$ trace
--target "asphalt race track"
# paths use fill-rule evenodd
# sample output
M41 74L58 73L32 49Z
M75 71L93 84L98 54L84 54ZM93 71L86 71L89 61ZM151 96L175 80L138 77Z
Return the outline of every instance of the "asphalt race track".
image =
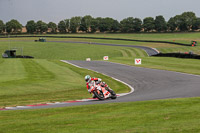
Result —
M128 95L123 97L121 97L111 102L119 102L140 101L150 100L163 99L174 98L195 97L199 97L200 95L200 76L193 75L175 72L169 71L144 68L129 66L121 64L113 63L102 61L93 61L89 62L85 61L67 61L78 66L96 71L97 71L118 79L125 82L133 87L134 87L134 93Z
M78 105L101 104L107 103L122 102L144 101L149 100L168 99L173 98L196 97L200 97L200 76L193 75L161 70L152 69L144 68L129 66L121 64L114 63L102 61L66 61L72 64L76 65L80 67L92 70L102 73L120 80L128 84L134 88L134 92L125 96L121 96L114 100L107 100L101 101L97 100L77 102L74 101L65 103L49 104L37 106L20 107L8 108L8 110L34 109L47 108L64 107Z

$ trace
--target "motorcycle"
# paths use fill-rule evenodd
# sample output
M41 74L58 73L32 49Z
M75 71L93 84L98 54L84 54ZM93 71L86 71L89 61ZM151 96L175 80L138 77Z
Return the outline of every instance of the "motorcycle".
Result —
M88 89L89 92L94 94L94 97L98 98L99 100L110 99L108 98L114 99L118 98L117 97L116 93L111 89L102 85L101 83L95 83L95 81L89 90Z

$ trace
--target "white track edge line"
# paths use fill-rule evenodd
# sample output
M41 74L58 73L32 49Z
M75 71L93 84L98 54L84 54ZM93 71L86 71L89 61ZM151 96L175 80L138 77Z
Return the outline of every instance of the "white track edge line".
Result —
M124 96L130 94L134 92L134 88L130 85L127 83L125 83L125 82L118 79L110 76L104 73L101 73L102 74L106 76L110 77L115 80L120 82L128 86L131 90L130 92L126 93L117 94L120 95L117 97ZM85 69L99 73L98 71L93 70L81 67L69 62L65 60L59 60L62 62L67 63L76 67Z

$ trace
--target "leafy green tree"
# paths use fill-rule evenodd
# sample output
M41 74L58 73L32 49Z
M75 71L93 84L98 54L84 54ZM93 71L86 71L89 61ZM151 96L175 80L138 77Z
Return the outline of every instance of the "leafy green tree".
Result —
M159 32L164 31L168 30L167 29L167 24L164 17L161 15L160 16L156 16L155 21L155 30Z
M39 21L38 20L36 24L37 28L36 27L37 31L37 32L44 33L42 32L47 32L48 30L48 25L44 22L40 20Z
M196 17L195 13L191 12L185 12L181 14L180 17L180 22L179 29L182 31L189 31L192 27L192 25L196 19Z
M188 31L192 29L193 28L194 28L193 24L194 24L196 20L196 16L195 13L191 12L185 12L180 15L176 15L175 17L170 18L170 19L167 24L169 29L172 31L176 30L183 31Z
M176 15L175 17L171 17L167 23L168 29L172 31L173 33L173 31L177 31L180 30L181 20L181 15Z
M177 30L180 30L181 20L181 15L176 15L174 18L175 24L177 28Z
M65 23L67 32L69 32L70 28L70 19L65 19L64 21Z
M103 32L107 30L105 26L104 18L100 17L97 17L96 20L98 26L98 30L101 32Z
M12 20L6 23L6 31L9 33L13 32L14 33L21 32L22 28L22 24L20 24L17 20L13 19Z
M93 18L91 22L91 28L90 26L91 30L92 34L93 33L97 31L99 28L98 29L99 21L97 19Z
M90 15L88 15L84 16L81 20L80 29L82 31L89 32L91 27L91 23L93 19Z
M121 31L124 32L133 32L134 28L134 18L133 17L129 17L127 18L126 18L121 21L120 20L121 27Z
M143 22L143 26L144 30L148 32L154 30L155 28L155 23L154 18L150 17L145 17L147 18L144 18Z
M72 33L76 33L80 26L81 22L81 17L77 16L76 17L72 17L70 20L70 30Z
M112 32L114 29L116 32L117 28L116 26L118 26L116 23L117 23L116 20L115 20L112 18L107 17L105 18L98 19L100 20L99 23L99 28L100 32L107 32L105 31ZM115 26L114 24L115 23Z
M140 32L142 28L142 20L138 18L134 18L133 21L133 28L134 32Z
M66 25L65 21L63 20L59 22L58 25L58 29L60 33L66 33L67 26Z
M117 20L113 20L112 22L111 31L116 32L120 30L120 24Z
M124 32L140 32L142 28L142 23L141 19L137 18L129 17L124 19L120 22L121 26L121 31Z
M110 18L103 18L100 17L96 18L96 19L98 23L98 28L100 32L105 32L111 30L111 26L112 24L110 22Z
M35 20L31 20L27 22L26 27L28 33L32 33L36 32L37 25L36 24L34 21Z
M177 26L175 22L175 21L174 17L171 17L167 23L167 26L170 31L174 32L176 30Z
M200 18L196 18L192 26L192 30L196 30L200 29Z
M57 25L55 23L51 22L48 23L48 29L49 27L51 29L51 33L56 33L57 31Z
M0 20L0 33L1 33L5 30L5 26L2 20Z

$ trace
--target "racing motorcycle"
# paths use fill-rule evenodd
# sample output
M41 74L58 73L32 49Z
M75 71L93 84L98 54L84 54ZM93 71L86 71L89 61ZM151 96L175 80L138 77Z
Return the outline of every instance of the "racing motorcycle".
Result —
M89 91L89 92L94 94L94 97L98 98L99 100L110 99L108 98L114 99L118 98L117 97L116 93L111 89L109 87L105 87L105 86L101 84L103 83L97 83L93 82L93 84L88 91Z

